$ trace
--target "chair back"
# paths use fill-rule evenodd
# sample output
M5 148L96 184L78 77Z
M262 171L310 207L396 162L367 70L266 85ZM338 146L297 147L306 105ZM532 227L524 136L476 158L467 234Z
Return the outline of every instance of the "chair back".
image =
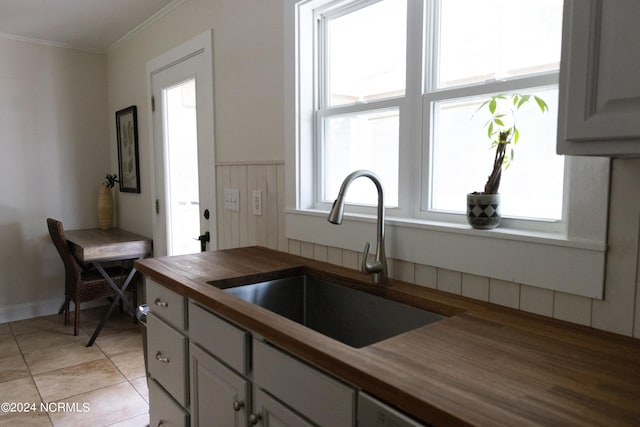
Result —
M67 241L64 234L63 226L61 222L52 218L47 218L47 224L50 236L63 262L65 269L65 284L67 292L72 290L76 286L80 279L81 267L71 252Z

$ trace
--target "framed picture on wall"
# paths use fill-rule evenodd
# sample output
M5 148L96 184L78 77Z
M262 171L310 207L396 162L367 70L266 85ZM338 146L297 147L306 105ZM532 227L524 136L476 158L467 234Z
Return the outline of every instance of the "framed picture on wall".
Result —
M140 193L139 159L138 148L137 113L137 106L131 106L116 112L117 141L119 174L120 178L119 183L121 192Z

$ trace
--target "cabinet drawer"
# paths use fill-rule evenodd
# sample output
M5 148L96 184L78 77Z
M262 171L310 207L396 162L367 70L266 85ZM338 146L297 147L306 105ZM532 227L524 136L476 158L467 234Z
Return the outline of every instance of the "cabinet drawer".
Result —
M149 379L148 383L149 395L149 404L150 426L157 426L178 427L188 427L188 414L176 403L171 399L153 379Z
M355 390L300 361L261 341L253 340L253 374L254 383L287 404L301 414L320 426L353 426L355 421L355 404L356 394Z
M186 338L166 324L152 313L150 313L147 319L147 345L148 367L150 376L157 380L162 386L166 390L183 406L187 407L187 398L186 379L187 375L186 362Z
M195 304L192 301L189 305L189 337L191 341L196 343L224 362L233 369L242 374L246 374L248 370L248 359L247 355L248 341L248 333L240 328L232 324Z
M146 288L147 302L151 312L166 321L172 326L179 330L185 330L185 298L170 290L160 285L151 279L146 278Z

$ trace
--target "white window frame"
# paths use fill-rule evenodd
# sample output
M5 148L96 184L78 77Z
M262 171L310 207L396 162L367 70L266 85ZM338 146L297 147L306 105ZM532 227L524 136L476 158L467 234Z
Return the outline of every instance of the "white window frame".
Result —
M565 173L565 222L554 228L544 230L534 227L525 228L507 220L505 226L489 231L472 229L463 222L444 217L424 214L425 194L422 190L425 147L424 142L429 129L423 129L423 120L428 111L424 105L434 97L433 93L422 96L425 80L422 71L424 59L421 54L408 56L406 94L401 105L401 132L399 209L387 209L387 257L395 259L478 275L599 299L603 298L608 198L609 159L566 156ZM346 4L350 0L285 0L285 94L286 232L288 238L361 252L363 244L375 235L375 213L365 208L347 207L344 224L339 228L326 222L328 207L315 204L315 145L316 119L314 109L316 105L314 36L315 12L320 8L334 7ZM421 22L418 29L415 19L408 22L408 52L416 52L416 42L421 46L430 35L423 34ZM408 15L421 16L433 10L431 0L408 0ZM547 75L538 77L553 82L558 76ZM415 141L409 145L402 141Z

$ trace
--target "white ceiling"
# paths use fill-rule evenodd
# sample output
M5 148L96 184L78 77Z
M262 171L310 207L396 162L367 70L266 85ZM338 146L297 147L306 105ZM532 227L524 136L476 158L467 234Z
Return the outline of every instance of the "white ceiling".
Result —
M184 0L0 0L0 35L13 36L52 43L86 50L103 51L158 12L169 5L182 2Z

